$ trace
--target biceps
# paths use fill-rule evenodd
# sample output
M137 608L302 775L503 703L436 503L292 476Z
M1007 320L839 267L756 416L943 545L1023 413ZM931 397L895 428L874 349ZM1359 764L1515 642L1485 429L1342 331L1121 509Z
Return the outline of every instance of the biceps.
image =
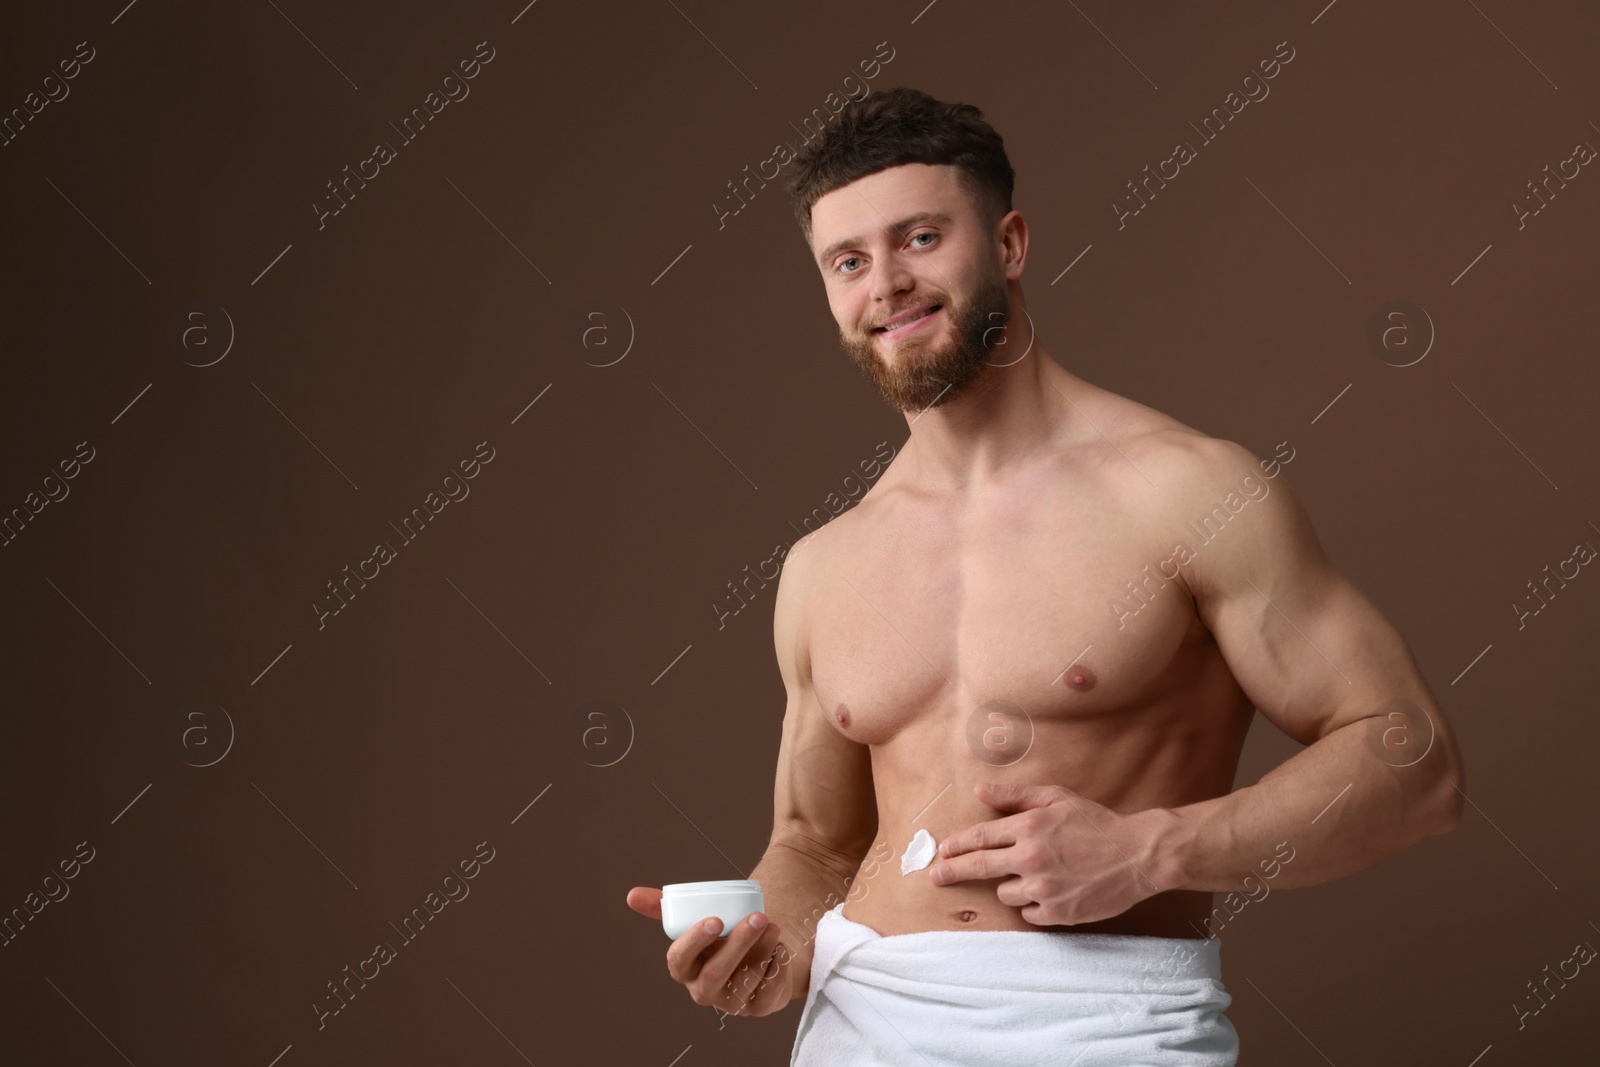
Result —
M1302 572L1298 581L1273 580L1271 573L1241 576L1237 587L1219 600L1214 612L1213 633L1236 680L1263 715L1301 744L1311 744L1332 731L1368 715L1389 700L1417 696L1417 672L1410 651L1397 631L1361 591L1325 562Z

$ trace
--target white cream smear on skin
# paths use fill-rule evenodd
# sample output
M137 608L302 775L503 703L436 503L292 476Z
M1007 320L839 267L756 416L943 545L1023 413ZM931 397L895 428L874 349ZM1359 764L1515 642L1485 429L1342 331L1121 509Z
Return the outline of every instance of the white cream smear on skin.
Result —
M926 829L919 829L913 837L902 857L901 864L901 873L903 877L915 871L926 868L931 862L936 852L937 842Z

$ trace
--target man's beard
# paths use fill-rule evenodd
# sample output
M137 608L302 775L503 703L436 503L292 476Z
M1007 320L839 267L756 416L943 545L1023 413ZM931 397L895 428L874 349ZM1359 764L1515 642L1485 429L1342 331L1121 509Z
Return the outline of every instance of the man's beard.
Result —
M841 346L891 405L904 412L920 411L949 402L977 379L988 362L992 347L1004 343L1009 305L1004 279L994 277L981 286L968 300L954 304L946 295L932 294L925 304L938 304L941 313L949 317L949 339L939 348L931 336L884 342L886 347L896 348L890 365L879 350L879 333L840 333Z

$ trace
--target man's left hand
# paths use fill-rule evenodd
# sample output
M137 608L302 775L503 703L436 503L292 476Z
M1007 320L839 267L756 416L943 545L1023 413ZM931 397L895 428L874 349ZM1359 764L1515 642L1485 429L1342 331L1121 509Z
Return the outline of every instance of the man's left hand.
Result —
M1170 824L1170 811L1156 809L1124 815L1060 786L1025 786L985 782L975 785L978 797L993 808L1017 812L992 821L976 824L943 840L929 875L937 886L978 879L1006 878L995 889L1003 904L1021 908L1021 917L1038 926L1084 924L1119 915L1140 901L1163 891L1152 879L1158 876L1152 860L1159 854L1155 835Z

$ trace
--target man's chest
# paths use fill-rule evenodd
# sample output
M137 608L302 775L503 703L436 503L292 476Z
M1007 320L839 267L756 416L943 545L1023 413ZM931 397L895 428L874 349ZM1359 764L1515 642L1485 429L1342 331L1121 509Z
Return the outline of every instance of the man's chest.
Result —
M1180 649L1205 635L1163 533L1125 517L1098 515L1088 507L1014 505L958 521L894 512L857 525L828 558L808 599L807 634L812 682L821 707L837 728L858 742L881 744L912 724L938 718L954 729L1057 718L1110 716L1138 706L1171 687Z

